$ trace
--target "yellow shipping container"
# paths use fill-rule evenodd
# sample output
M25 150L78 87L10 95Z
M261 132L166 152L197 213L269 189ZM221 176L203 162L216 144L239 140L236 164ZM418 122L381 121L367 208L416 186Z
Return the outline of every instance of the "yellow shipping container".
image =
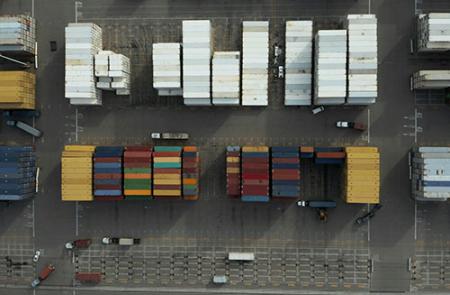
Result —
M346 163L347 162L349 164L378 164L380 163L380 159L379 158L377 159L347 159Z
M64 149L66 151L77 151L94 152L96 147L97 146L91 145L66 145Z
M160 196L165 196L170 197L168 196L180 197L181 195L181 190L154 190L154 195L155 197Z
M93 195L91 194L64 194L63 192L62 197L62 201L93 201Z
M226 168L226 173L240 173L240 168L236 167L229 167L231 168Z
M154 185L181 185L181 179L154 179L153 182Z
M270 149L266 146L245 146L243 147L242 148L242 152L268 152L269 150Z
M227 157L226 159L227 163L239 163L240 161L240 157Z
M380 157L378 153L347 153L347 159L379 159Z
M378 148L376 147L345 147L345 150L348 154L349 152L362 153L378 153Z
M380 202L378 196L358 196L354 197L348 196L345 201L347 202L345 203L362 204L377 204Z
M34 73L23 71L0 71L0 109L35 109L35 86L36 82Z
M179 174L165 174L155 173L153 177L155 179L181 179L181 175Z

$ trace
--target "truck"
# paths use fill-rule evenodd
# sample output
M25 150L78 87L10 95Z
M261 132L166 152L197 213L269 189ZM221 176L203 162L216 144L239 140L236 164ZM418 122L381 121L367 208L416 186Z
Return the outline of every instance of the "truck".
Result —
M107 245L115 244L117 245L121 245L128 246L141 244L140 243L141 240L138 238L124 238L108 237L104 237L102 240L102 244Z
M151 134L151 138L154 139L176 140L188 140L189 138L189 134L187 133L180 132L164 133L154 132L152 133Z
M335 208L336 206L336 202L331 200L315 200L307 201L299 200L301 201L297 201L297 205L300 207L320 208Z
M339 128L348 128L360 131L364 131L366 130L366 126L362 123L357 122L339 121L336 122L336 127Z
M41 131L21 121L11 120L7 120L6 123L7 125L12 127L16 127L29 134L33 136L38 138L42 136L44 134Z
M43 268L39 274L38 278L34 279L31 284L32 287L34 288L38 286L42 281L46 280L51 273L55 270L55 268L52 264L48 264Z
M99 272L77 272L75 275L75 280L80 283L89 284L97 284L101 282L101 280L102 274Z
M65 244L65 248L69 250L74 249L85 249L89 247L92 241L91 239L80 239L73 241Z
M251 261L255 260L255 256L254 253L246 252L229 252L228 256L228 260L237 261Z

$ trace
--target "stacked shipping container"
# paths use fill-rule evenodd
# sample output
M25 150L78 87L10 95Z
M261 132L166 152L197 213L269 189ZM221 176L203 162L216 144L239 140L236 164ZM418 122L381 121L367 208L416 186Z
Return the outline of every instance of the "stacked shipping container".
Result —
M441 89L450 88L450 70L421 70L413 74L412 81L412 85L414 89Z
M92 23L69 23L65 30L66 36L65 67L65 97L70 99L70 103L76 105L102 105L101 90L96 88L96 79L94 73L94 55L98 53L102 48L102 31L100 27Z
M213 76L213 105L240 105L240 52L236 52L215 52L214 55L212 64Z
M241 195L240 190L241 181L240 154L240 146L228 146L226 150L226 180L227 182L226 187L227 191L227 195L231 197L238 197Z
M62 196L62 201L93 201L92 180L92 175L93 169L92 160L92 156L96 146L89 146L67 145L64 149L61 160L62 164L62 178L61 182Z
M346 147L345 150L347 158L345 168L345 187L344 198L347 203L366 203L375 204L379 203L380 179L380 158L378 148L374 147Z
M99 146L95 148L94 159L94 200L110 200L114 201L123 199L122 186L123 173L122 170L122 165L123 147L115 147Z
M316 34L315 43L315 80L314 103L317 105L335 105L344 104L347 94L347 30L321 30Z
M95 55L95 75L98 79L98 82L96 84L97 88L104 90L115 90L117 95L129 95L130 89L130 59L122 54L118 54L111 51L101 51Z
M314 147L310 147L304 146L299 148L300 152L300 158L305 159L309 158L310 159L314 158Z
M311 105L312 85L312 54L313 32L313 21L286 21L286 39L285 68L285 106L300 106Z
M450 13L431 13L427 14L422 14L418 16L417 25L417 48L419 52L431 52L446 51L450 50Z
M418 147L413 149L411 165L412 173L411 177L412 191L413 198L422 201L444 201L450 198L450 147Z
M211 25L209 20L185 20L182 22L183 54L183 96L185 105L211 105L211 83L210 79L211 75Z
M22 200L33 196L36 191L36 157L34 149L26 146L22 147L18 147L0 146L0 200Z
M186 200L198 200L199 196L199 174L200 176L199 166L200 162L198 149L194 146L185 146L183 149L183 163L182 167L183 197Z
M172 146L157 146L154 148L153 159L153 178L154 176L153 185L153 192L155 197L181 197L181 157L182 147Z
M268 106L268 65L269 43L269 23L266 21L243 21L243 31L242 50L243 54L242 63L242 106Z
M339 147L316 147L315 150L315 163L318 164L334 164L339 165L344 164L346 156L346 155L343 148Z
M241 164L242 173L241 196L241 201L252 202L268 202L269 200L269 160L269 148L266 146L253 147L247 146L243 146L241 155L242 159Z
M123 158L124 172L124 193L125 199L135 199L140 200L149 199L152 195L152 149L149 147L126 147Z
M35 109L35 74L24 71L0 71L0 109Z
M272 197L289 198L300 198L300 158L299 149L296 147L271 147L272 155L272 168L271 172L272 182Z
M182 96L181 81L181 61L180 57L181 53L180 47L180 43L154 43L153 46L152 58L153 62L153 87L158 90L158 95L163 96Z
M36 43L35 20L31 16L21 15L16 16L0 16L0 52L11 54L20 54L35 55L36 51L35 47Z
M377 94L377 20L375 15L348 15L348 91L347 104L358 105L368 105L376 102Z

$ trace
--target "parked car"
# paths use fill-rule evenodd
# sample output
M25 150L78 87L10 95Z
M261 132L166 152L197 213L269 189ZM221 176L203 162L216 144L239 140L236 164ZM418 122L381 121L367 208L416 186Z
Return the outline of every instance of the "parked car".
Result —
M89 247L92 241L91 239L80 239L73 241L65 244L65 248L70 250L73 249L84 249Z
M366 126L362 123L355 122L341 121L337 121L336 123L336 127L339 128L349 128L361 131L365 131L366 130Z
M278 66L278 77L279 79L283 79L284 77L284 66L280 66L282 65Z
M326 109L322 106L317 106L319 107L315 107L312 111L313 114L315 115L319 113L324 111Z
M39 258L40 258L41 252L40 250L36 250L32 260L34 261L32 262L36 262L34 263L38 262Z
M39 274L38 278L32 281L31 286L34 288L41 284L41 282L47 279L50 274L54 271L55 271L55 267L51 264L48 264L43 268Z
M372 209L362 216L356 219L355 222L355 223L360 225L365 223L369 220L374 217L376 212L383 207L382 206L381 204L376 204Z
M141 240L138 238L124 238L108 237L104 237L102 240L102 244L107 245L115 244L118 245L123 245L128 246L141 244L140 243Z

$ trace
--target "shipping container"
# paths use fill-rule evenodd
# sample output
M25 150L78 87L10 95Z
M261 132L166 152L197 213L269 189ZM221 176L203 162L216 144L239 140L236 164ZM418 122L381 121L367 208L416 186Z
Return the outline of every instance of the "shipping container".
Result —
M212 62L212 89L213 105L239 105L240 103L240 51L226 52L215 51Z
M450 13L428 13L426 14L419 14L417 17L417 42L417 50L420 52L442 52L450 50Z
M182 168L183 190L183 198L186 200L198 200L199 196L199 188L200 166L200 162L199 153L197 147L193 146L185 146L183 149L183 164Z
M245 146L242 147L241 160L242 177L241 188L241 200L247 202L269 202L270 190L269 182L270 178L269 167L269 148L265 146L253 147ZM251 184L249 183L256 183L257 184Z
M182 96L181 79L181 47L180 43L153 43L152 59L153 67L153 88L157 89L159 96Z
M228 146L226 150L226 180L227 182L226 187L227 195L231 197L238 197L242 194L240 192L241 178L240 155L240 146Z
M35 20L33 17L26 15L17 15L13 16L0 16L0 52L7 54L9 56L13 56L20 59L21 57L32 56L36 55L36 27Z
M296 199L300 197L300 151L298 147L272 147L271 150L272 157L271 178L272 181L271 192L272 197L283 199Z
M35 89L36 81L35 74L27 71L0 71L0 109L26 109L31 110L35 109Z
M152 164L152 147L140 147L126 146L123 157L124 173L124 192L125 200L147 200L151 199L152 193L152 181L153 177Z
M123 167L122 163L123 153L123 147L101 146L97 146L93 156L93 166L94 178L93 182L94 196L94 200L119 200L123 199Z
M154 197L182 197L182 147L168 146L154 146L153 169L153 184L159 188L154 188Z

